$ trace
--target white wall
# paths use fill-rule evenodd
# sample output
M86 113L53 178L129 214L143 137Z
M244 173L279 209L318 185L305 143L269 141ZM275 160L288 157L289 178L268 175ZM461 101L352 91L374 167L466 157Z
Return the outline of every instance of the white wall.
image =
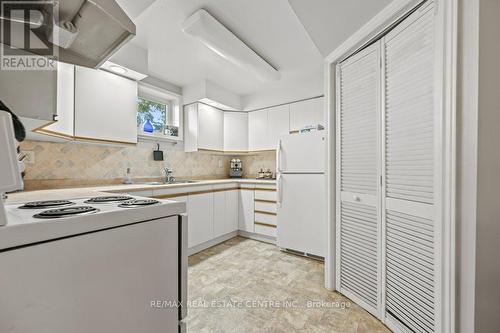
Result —
M476 289L475 305L476 304L475 332L500 332L500 258L500 197L499 193L500 185L500 112L499 105L500 83L500 45L498 37L500 30L500 2L496 0L480 0L479 39L479 91L478 135L477 194Z
M500 111L498 107L500 68L500 45L497 40L500 29L500 2L493 0L460 0L461 9L460 26L458 113L458 191L457 195L458 265L458 295L459 305L457 315L459 332L465 333L500 332L500 322L498 318L500 311L500 261L498 257L500 250L500 208L498 190L500 186L500 178L498 174L500 167Z

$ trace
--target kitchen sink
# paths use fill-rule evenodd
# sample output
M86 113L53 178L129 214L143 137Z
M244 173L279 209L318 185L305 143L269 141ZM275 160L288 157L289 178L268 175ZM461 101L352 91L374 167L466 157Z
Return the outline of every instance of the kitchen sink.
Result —
M161 185L178 184L182 184L195 183L198 181L188 180L174 180L176 181L168 182L152 182L140 183L143 185Z

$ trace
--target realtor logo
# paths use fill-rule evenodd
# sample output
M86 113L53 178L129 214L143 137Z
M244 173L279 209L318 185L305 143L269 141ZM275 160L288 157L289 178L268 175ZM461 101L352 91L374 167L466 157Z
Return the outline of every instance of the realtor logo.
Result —
M57 48L48 40L58 40L58 36L54 36L58 30L53 28L58 18L58 9L55 0L35 1L12 1L0 0L0 70L56 70Z

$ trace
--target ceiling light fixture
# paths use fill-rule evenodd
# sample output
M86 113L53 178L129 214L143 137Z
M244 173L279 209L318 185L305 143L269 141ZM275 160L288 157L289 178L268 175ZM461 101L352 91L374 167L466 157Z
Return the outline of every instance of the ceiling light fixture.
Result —
M223 58L255 74L263 81L280 80L281 74L254 51L211 15L206 10L200 9L185 21L182 28L184 32L197 38L208 47Z

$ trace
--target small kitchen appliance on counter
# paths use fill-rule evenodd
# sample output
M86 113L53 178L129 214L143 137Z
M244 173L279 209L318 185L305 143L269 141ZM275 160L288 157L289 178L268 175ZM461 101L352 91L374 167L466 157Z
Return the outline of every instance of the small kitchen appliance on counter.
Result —
M242 178L243 171L242 167L242 163L240 159L231 159L230 164L230 178Z

